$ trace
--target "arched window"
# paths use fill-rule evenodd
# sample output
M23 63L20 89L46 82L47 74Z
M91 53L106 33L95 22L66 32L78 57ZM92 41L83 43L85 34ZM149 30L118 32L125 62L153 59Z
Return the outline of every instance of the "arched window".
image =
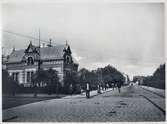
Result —
M34 62L32 57L28 57L27 64L29 65L33 65L34 63Z
M67 56L66 59L66 63L68 63L69 65L70 61L71 61L69 56Z

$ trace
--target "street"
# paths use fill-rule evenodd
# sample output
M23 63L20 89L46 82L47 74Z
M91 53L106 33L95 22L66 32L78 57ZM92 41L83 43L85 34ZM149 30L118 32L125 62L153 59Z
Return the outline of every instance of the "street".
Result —
M132 86L121 87L121 93L119 94L117 89L111 90L102 94L93 96L89 99L86 99L84 94L75 96L69 96L59 99L55 99L38 102L25 105L3 110L3 120L7 121L16 122L54 122L117 122L122 121L127 122L131 121L132 122L137 121L141 122L142 121L165 121L165 96L160 96L141 87L142 86L134 85Z

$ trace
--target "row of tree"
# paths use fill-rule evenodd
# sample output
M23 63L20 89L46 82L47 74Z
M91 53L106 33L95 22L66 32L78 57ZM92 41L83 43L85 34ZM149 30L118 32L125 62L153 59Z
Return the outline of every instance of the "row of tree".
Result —
M144 77L143 81L143 85L145 85L157 88L164 89L165 89L165 64L163 64L159 66L153 74L154 75L150 76Z
M79 81L82 87L84 88L85 84L86 83L90 83L90 84L93 89L97 89L97 85L101 85L103 87L107 84L111 87L114 83L114 85L119 82L122 82L122 84L125 80L125 78L122 73L115 68L110 65L107 66L103 68L99 68L95 70L90 71L84 68L79 71L78 74Z
M115 68L109 65L105 67L103 68L99 68L95 70L90 71L84 68L83 67L80 71L76 72L67 73L64 79L64 83L63 87L59 81L59 79L58 72L54 70L51 69L47 70L43 70L41 69L36 72L32 77L32 83L31 90L36 94L37 94L39 89L41 86L44 87L44 91L49 94L56 93L80 93L82 88L84 91L87 83L89 83L91 89L97 89L98 85L102 86L100 87L105 87L107 83L110 87L117 84L118 82L123 84L123 83L125 80L125 78L122 73ZM23 91L24 93L25 88L22 86L18 85L18 83L11 78L13 77L10 77L7 71L3 70L2 76L3 82L3 93L16 94L14 93Z

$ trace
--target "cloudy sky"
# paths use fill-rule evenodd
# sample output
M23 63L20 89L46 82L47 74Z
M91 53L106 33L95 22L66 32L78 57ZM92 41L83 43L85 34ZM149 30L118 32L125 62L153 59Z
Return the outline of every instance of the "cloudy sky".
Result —
M164 6L160 3L109 3L81 2L83 3L75 2L70 2L66 3L49 3L9 4L2 4L2 16L3 34L2 45L5 52L9 51L14 45L16 49L26 48L29 43L29 40L32 40L33 44L38 44L38 41L29 38L23 37L9 33L6 31L38 38L38 31L40 27L41 39L46 41L50 38L52 38L55 44L65 44L66 39L71 47L73 54L78 61L80 68L84 67L91 70L99 67L103 67L109 64L117 68L121 71L130 75L130 76L137 75L147 75L152 74L159 65L164 62Z

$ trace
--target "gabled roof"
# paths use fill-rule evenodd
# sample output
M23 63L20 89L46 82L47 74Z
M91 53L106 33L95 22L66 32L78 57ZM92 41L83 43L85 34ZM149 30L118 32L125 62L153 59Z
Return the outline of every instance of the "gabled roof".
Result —
M63 59L64 51L63 51L65 47L65 45L58 45L60 46L47 47L41 48L40 51L41 56L40 56L42 60L55 59Z
M9 56L8 62L10 63L17 62L21 62L22 59L24 55L25 55L24 50L16 50L12 52Z
M63 59L64 51L64 50L66 47L66 45L59 45L51 47L46 47L40 48L40 54L41 60L56 59ZM24 57L25 53L26 54L24 49L20 50L16 50L11 53L9 57L8 62L9 63L21 62L23 57ZM39 49L37 46L36 48L39 50Z

